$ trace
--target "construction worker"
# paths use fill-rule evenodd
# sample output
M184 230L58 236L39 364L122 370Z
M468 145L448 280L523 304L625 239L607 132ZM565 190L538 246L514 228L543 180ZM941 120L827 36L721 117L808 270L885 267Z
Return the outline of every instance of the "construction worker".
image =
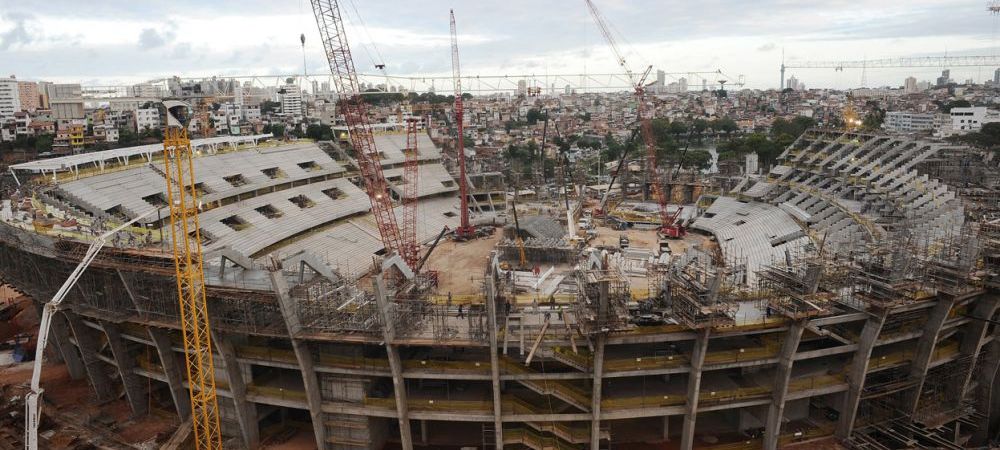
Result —
M460 304L458 309L458 313L457 317L460 318L464 318L464 304Z

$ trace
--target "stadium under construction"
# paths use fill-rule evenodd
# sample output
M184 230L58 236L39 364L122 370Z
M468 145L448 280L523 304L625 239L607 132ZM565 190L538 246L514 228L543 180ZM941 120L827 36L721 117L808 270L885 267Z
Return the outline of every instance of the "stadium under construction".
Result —
M617 190L605 206L586 188L566 189L567 195L510 192L500 173L476 173L466 193L475 236L459 236L461 195L451 159L428 134L419 132L417 146L416 238L420 245L418 265L386 251L355 161L344 142L281 142L264 135L193 140L201 241L221 430L228 445L252 449L290 429L305 432L319 449L448 448L606 449L611 448L770 448L825 440L854 448L964 448L988 443L1000 434L1000 342L997 329L1000 216L996 216L998 176L974 149L941 141L812 128L787 149L768 175L731 178L697 174L670 183L664 195L684 207L677 224L687 232L672 240L661 237L641 191ZM111 236L54 315L47 364L63 363L72 378L88 381L91 403L125 401L133 418L167 412L181 423L192 414L184 356L161 146L145 146L46 159L11 166L19 186L0 207L0 276L42 310L103 232L136 221ZM374 135L395 210L405 208L404 163L411 148L405 133Z

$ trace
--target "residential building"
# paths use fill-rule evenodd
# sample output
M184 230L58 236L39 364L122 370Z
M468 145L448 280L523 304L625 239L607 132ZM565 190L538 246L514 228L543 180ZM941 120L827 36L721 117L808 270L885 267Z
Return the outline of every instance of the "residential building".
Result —
M0 78L0 118L8 117L12 117L15 112L21 111L20 98L18 91L18 83L14 76L7 78Z
M888 131L899 133L909 133L929 131L934 129L936 114L930 113L917 113L905 111L891 111L886 113L885 119L883 123L883 128Z
M905 79L904 86L904 93L910 94L918 92L917 85L917 81L915 77L910 76Z
M961 134L965 134L979 131L985 123L1000 122L1000 113L994 110L990 110L982 106L975 106L973 107L957 107L950 110L951 125L950 130L942 130L942 134L946 135Z
M160 128L161 124L160 117L160 112L158 108L152 107L150 108L140 108L136 110L136 127L137 131L150 130Z
M18 82L18 89L20 105L20 109L23 111L35 112L40 106L40 100L37 83L21 81L22 82Z
M303 116L302 96L299 87L291 83L284 86L280 93L281 110L283 115L294 120L300 120Z

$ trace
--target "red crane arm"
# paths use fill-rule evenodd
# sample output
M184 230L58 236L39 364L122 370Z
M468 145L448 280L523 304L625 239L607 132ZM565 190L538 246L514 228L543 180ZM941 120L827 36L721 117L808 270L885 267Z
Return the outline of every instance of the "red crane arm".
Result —
M360 95L360 86L348 43L341 14L336 0L310 0L321 38L337 90L341 96L340 107L344 115L350 138L380 234L382 242L387 252L399 252L402 248L400 232L392 206L392 201L388 191L388 184L383 173L367 112L367 106Z

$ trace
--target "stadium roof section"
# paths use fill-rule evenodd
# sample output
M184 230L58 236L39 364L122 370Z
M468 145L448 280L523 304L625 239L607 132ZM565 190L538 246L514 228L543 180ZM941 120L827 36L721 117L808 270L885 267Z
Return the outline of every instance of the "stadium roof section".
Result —
M154 154L162 152L163 145L158 143L103 151L86 153L33 161L10 166L11 172L20 171L26 171L43 174L70 171L76 171L83 165L91 164L102 169L109 162L127 163L130 158L138 156L151 160ZM261 139L272 138L272 133L264 134L240 136L224 136L191 140L192 148L197 150L207 148L212 151L220 146L227 145L233 146L248 143L256 144Z

